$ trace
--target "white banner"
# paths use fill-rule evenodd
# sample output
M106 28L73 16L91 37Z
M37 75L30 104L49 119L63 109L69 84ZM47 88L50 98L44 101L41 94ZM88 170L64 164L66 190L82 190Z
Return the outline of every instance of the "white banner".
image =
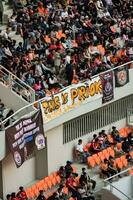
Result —
M52 96L53 97L46 97L41 103L42 109L44 113L44 118L45 122L50 121L50 120L55 118L71 110L77 106L90 102L91 102L102 97L102 87L100 78L99 77L94 78L83 83L76 84L71 86L60 93Z

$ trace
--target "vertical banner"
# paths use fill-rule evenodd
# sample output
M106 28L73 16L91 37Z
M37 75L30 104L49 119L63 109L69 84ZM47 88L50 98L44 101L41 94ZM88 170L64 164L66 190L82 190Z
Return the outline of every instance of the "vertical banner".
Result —
M105 103L110 101L114 98L114 94L113 81L113 73L112 71L110 72L105 72L105 73L100 75L100 77L101 79L103 92L102 103Z
M39 150L44 148L45 146L45 139L44 135L43 122L42 115L40 111L37 111L36 113L29 117L24 117L8 128L6 130L6 137L9 147L10 150L13 156L15 163L17 167L20 167L24 162L33 152L35 148L35 147Z
M119 68L114 71L115 75L115 87L121 87L128 83L129 81L129 73L128 66L126 65L124 66Z

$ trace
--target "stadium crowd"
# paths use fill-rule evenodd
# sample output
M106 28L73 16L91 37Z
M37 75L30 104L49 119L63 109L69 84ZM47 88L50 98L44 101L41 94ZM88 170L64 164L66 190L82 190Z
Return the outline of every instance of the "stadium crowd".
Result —
M62 0L54 1L48 0L44 1L32 0L21 1L10 1L10 4L13 5L13 13L9 20L8 26L5 33L0 35L0 56L1 64L35 90L38 98L46 96L57 92L66 86L87 79L91 79L92 76L107 70L131 60L133 57L132 45L133 33L133 2L129 0L83 0L79 1L71 0ZM16 31L16 34L20 34L23 39L23 42L18 42L12 39L10 36L11 29Z

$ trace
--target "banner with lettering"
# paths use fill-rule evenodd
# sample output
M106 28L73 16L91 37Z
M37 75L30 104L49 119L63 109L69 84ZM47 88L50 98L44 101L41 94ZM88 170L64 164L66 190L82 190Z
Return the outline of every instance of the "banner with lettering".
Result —
M128 66L123 66L119 68L114 71L115 75L115 87L121 87L128 83L129 81L129 75Z
M101 80L102 84L103 95L102 99L102 103L105 103L111 101L114 97L114 93L113 78L113 73L112 71L110 72L105 72L105 73L100 75Z
M24 162L33 152L36 147L39 150L44 148L45 146L45 139L44 135L43 122L42 115L40 111L37 111L36 113L29 117L24 117L8 128L6 130L6 136L9 147L10 150L13 156L15 163L17 167L20 167Z
M56 95L54 95L51 97L46 97L41 103L44 114L45 121L48 121L57 117L58 116L71 110L77 106L83 104L94 101L95 100L102 97L102 87L100 78L99 77L94 78L83 83L75 84L77 85L72 85L63 91Z

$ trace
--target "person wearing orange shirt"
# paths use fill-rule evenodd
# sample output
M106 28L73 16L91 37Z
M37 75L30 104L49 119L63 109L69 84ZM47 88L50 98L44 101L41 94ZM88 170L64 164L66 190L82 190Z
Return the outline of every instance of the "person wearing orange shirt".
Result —
M108 166L109 164L107 159L103 159L105 160L101 163L100 167L102 174L107 175L105 176L110 177L111 175L108 169L109 169Z
M39 2L38 5L38 13L42 14L43 15L48 15L48 10L43 7L43 3L41 2Z

